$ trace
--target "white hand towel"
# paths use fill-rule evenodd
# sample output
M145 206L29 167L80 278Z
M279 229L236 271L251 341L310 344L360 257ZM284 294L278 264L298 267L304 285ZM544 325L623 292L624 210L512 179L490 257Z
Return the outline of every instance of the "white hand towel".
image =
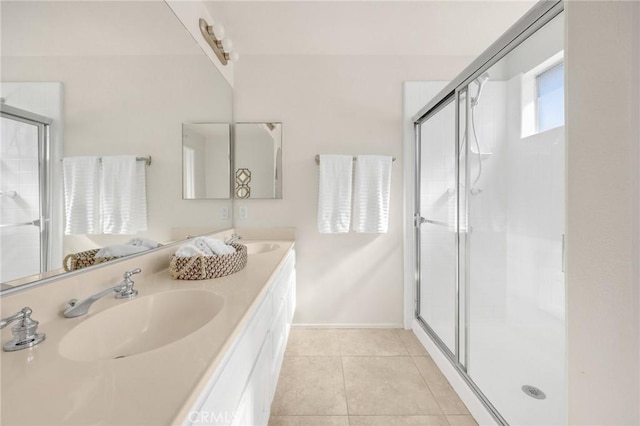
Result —
M190 243L182 246L176 251L175 256L180 257L206 256L205 255L205 254L194 245Z
M215 256L214 252L207 242L205 237L197 237L192 240L191 244L194 246L205 255L208 256Z
M223 241L209 237L203 237L205 241L210 248L214 253L216 255L222 255L231 254L236 252L235 248L224 243Z
M342 155L320 155L319 176L319 186L318 215L317 219L318 225L318 231L321 233L349 233L351 221L353 157Z
M99 170L99 157L70 157L63 159L63 178L65 209L65 234L101 234L100 223Z
M138 162L135 156L114 156L102 158L101 204L102 208L102 229L104 234L133 234L147 229L146 194L146 190L144 162Z
M357 159L354 179L353 214L353 231L361 233L386 233L388 229L392 156L359 155Z
M142 252L148 250L148 248L139 246L125 245L112 245L101 248L95 255L96 258L105 257L120 257Z

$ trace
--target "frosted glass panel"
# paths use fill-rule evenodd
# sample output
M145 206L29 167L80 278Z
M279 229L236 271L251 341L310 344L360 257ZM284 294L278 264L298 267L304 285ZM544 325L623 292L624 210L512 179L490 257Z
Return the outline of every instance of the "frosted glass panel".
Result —
M0 283L39 273L41 267L40 228L35 225L22 225L40 219L40 195L39 138L37 126L3 117L0 120L0 226L0 259Z
M457 257L456 236L456 205L455 110L455 102L451 102L445 107L421 125L420 156L421 167L420 186L420 214L425 220L420 228L421 264L420 316L435 332L451 352L455 352L456 320L456 261Z

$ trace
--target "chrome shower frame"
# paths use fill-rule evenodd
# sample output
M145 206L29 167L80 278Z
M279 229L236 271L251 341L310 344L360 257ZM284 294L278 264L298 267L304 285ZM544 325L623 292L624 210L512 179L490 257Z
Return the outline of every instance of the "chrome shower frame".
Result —
M50 126L54 120L47 117L1 103L0 104L0 115L5 118L35 126L38 130L38 154L39 172L40 212L38 221L40 237L40 273L46 272L51 262L50 232L51 196L50 146Z
M558 15L564 11L564 0L543 0L538 3L513 25L495 42L458 75L413 117L415 140L415 165L414 232L416 260L415 265L415 319L453 366L458 373L500 426L508 423L473 381L467 372L469 364L468 353L468 322L466 312L461 312L461 297L465 296L464 307L468 307L468 289L465 284L469 282L468 269L461 270L463 258L466 262L469 256L466 234L462 235L460 231L460 203L468 204L469 196L469 175L465 173L465 193L463 201L460 194L460 142L462 137L460 127L460 107L456 104L455 119L455 157L456 201L458 206L456 214L456 266L455 289L456 298L454 315L455 319L455 347L453 353L421 316L420 307L420 269L421 225L426 222L420 213L420 151L421 125L451 102L459 102L466 95L467 108L470 102L467 86L479 77L505 56ZM468 208L464 208L465 222L469 226ZM461 353L461 338L464 343L464 353ZM468 114L465 113L464 120L468 125ZM465 170L468 155L465 155ZM469 150L467 142L465 150ZM461 322L465 326L461 330Z

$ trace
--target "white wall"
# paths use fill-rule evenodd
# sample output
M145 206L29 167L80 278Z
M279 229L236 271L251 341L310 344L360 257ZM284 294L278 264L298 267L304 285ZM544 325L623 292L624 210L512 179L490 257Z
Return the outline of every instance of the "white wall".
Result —
M155 56L57 57L17 57L3 58L2 75L4 81L60 81L65 86L65 130L64 155L151 155L154 161L147 169L148 230L144 235L160 241L170 239L170 228L194 225L213 226L222 229L231 227L231 220L218 220L218 209L231 203L227 200L182 200L182 122L230 122L232 117L231 104L231 89L226 85L217 84L221 79L207 57L203 55L159 55ZM73 252L122 241L123 236L72 236L65 238L65 252Z
M567 175L567 223L568 245L567 269L568 393L568 423L572 425L640 425L639 313L638 246L636 238L638 227L638 69L638 33L640 4L636 2L577 2L567 2L567 49L566 53L568 170Z
M298 308L295 321L299 324L364 325L386 325L401 326L403 322L403 266L402 247L403 209L402 204L403 148L402 85L407 80L449 80L471 61L470 57L336 56L244 56L235 69L235 121L283 121L283 200L243 200L236 204L249 207L249 219L236 221L237 227L256 226L293 226L297 228ZM332 154L383 154L397 157L392 174L389 234L361 234L329 235L318 233L316 225L318 170L313 158L319 153Z

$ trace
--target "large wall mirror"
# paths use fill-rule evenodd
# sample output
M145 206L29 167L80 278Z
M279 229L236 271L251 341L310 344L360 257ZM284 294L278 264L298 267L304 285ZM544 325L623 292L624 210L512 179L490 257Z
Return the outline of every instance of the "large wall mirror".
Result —
M230 131L230 123L184 123L183 128L182 142L183 150L183 199L230 199L231 146Z
M262 123L235 123L235 135L234 186L234 194L236 199L282 199L282 123L272 122L264 122Z
M1 1L1 94L3 98L0 151L0 282L7 288L64 272L62 262L66 255L108 246L126 244L136 236L162 243L171 241L173 228L200 227L224 229L232 227L231 200L206 200L195 202L183 200L181 139L183 122L232 123L232 88L164 1L138 1L99 2ZM63 194L63 158L100 157L103 172L114 156L140 156L146 200L146 220L136 227L81 227L65 230L65 200ZM114 219L101 208L98 220L103 223ZM204 194L213 198L220 194L206 186Z

